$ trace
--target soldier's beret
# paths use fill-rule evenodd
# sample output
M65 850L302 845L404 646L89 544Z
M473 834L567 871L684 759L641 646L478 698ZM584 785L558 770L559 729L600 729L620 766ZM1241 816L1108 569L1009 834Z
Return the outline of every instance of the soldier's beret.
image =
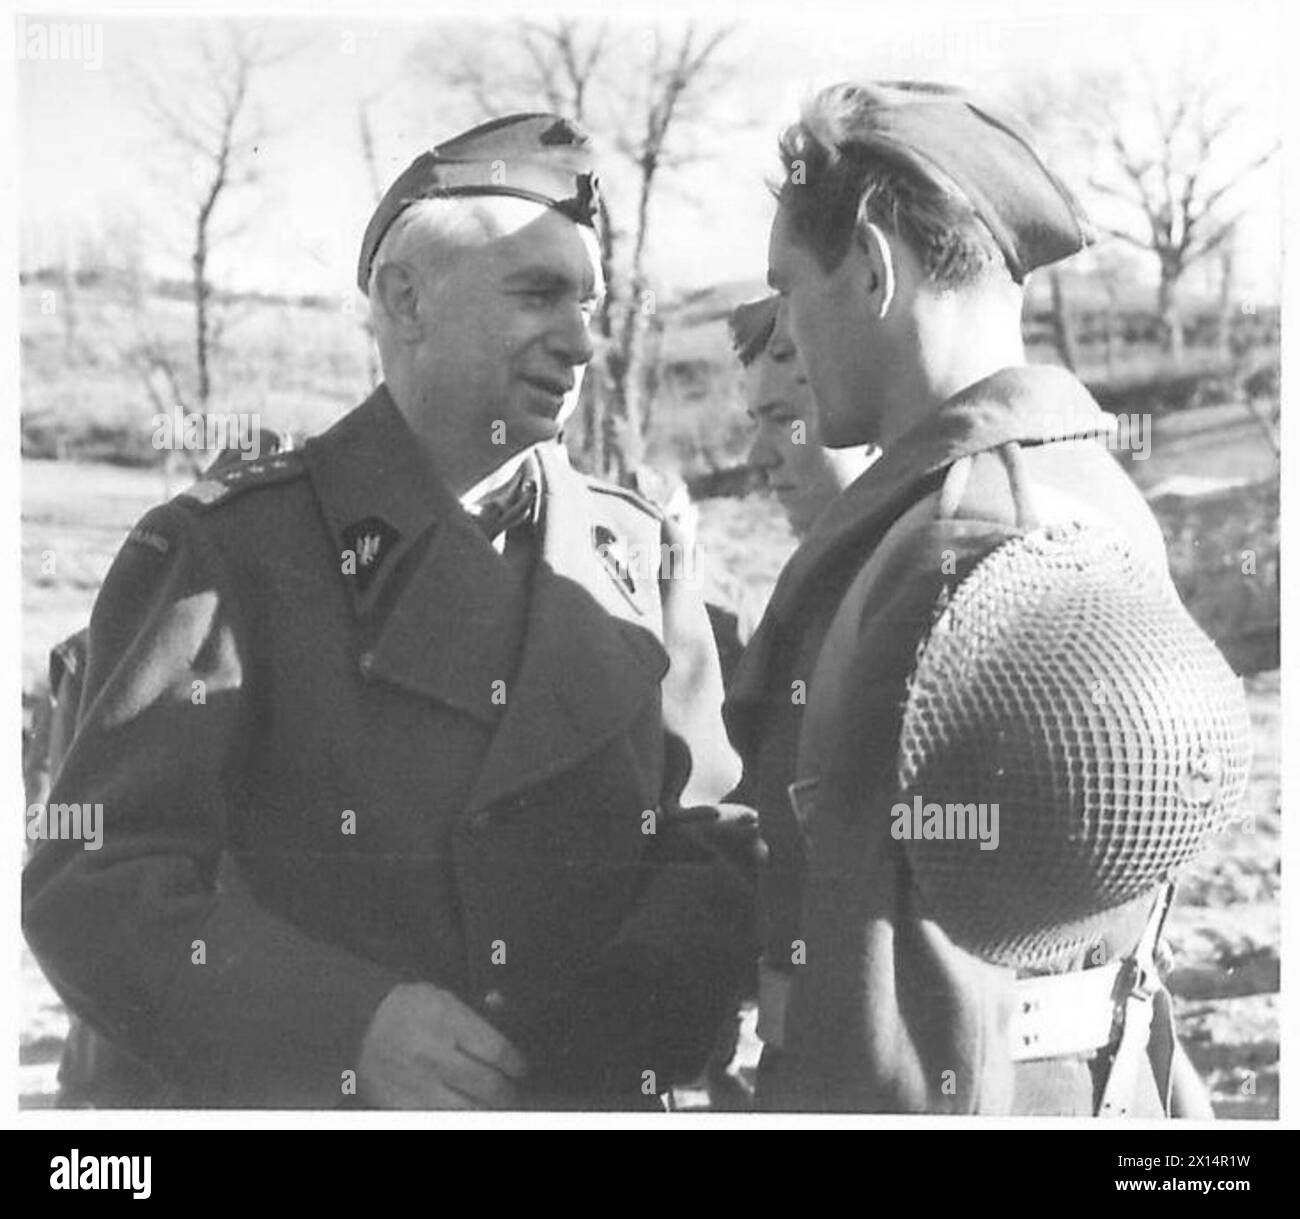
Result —
M552 113L514 114L486 122L419 155L389 187L368 224L361 247L357 281L362 293L367 291L372 263L381 241L395 219L412 203L429 198L482 195L517 196L553 207L579 223L594 227L597 210L597 180L589 137L572 122Z
M995 239L1015 280L1020 283L1031 270L1061 260L1081 250L1094 239L1085 214L1065 184L1047 167L1026 127L1011 113L991 102L955 88L927 82L903 81L834 86L832 90L861 101L863 120L840 147L841 154L867 153L910 169L937 186L962 195Z
M756 300L740 304L732 313L729 320L733 349L744 368L753 363L766 348L774 331L780 299L776 294Z

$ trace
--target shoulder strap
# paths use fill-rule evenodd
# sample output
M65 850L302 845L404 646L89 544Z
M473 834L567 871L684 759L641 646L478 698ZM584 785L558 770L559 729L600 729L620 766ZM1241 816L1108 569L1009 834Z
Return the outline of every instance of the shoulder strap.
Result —
M279 452L246 463L231 459L215 462L201 480L193 484L177 495L176 501L202 513L230 500L247 490L269 486L303 476L307 472L302 449Z
M801 788L806 797L811 791L809 784L823 772L818 747L831 738L831 722L841 701L842 688L849 675L842 658L853 649L863 616L879 577L902 548L909 544L917 528L933 520L936 512L935 492L931 491L915 503L894 522L852 582L837 609L821 645L809 685L808 702L801 720L796 769L796 782L791 785L791 799L797 799L794 789Z
M815 753L818 743L829 739L830 721L840 703L841 686L847 675L842 659L852 647L881 572L888 569L900 550L910 544L917 529L938 519L958 516L963 507L970 508L968 489L973 463L990 452L1000 460L1006 481L998 499L1004 499L1017 529L1033 529L1040 523L1038 493L1031 485L1020 444L1012 440L987 451L964 454L943 470L937 471L921 485L919 496L893 522L845 594L822 644L809 689L808 705L802 718L796 780L790 795L795 800L795 786L808 793L810 778L822 773ZM986 510L975 495L976 515Z

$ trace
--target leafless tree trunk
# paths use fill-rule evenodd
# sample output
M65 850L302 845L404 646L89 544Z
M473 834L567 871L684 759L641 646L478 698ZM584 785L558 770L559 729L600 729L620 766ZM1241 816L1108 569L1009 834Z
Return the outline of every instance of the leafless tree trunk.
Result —
M628 275L627 298L623 301L617 343L614 407L619 445L607 472L625 483L641 461L657 383L653 370L647 367L647 332L657 304L649 288L646 259L650 230L651 206L663 171L678 164L669 145L675 124L681 121L683 105L692 90L698 90L704 73L729 32L719 29L706 37L689 25L674 45L668 45L654 30L646 68L641 132L619 141L620 149L637 170L636 216Z
M601 245L607 291L593 323L598 352L583 395L581 458L589 470L627 482L641 460L658 380L653 362L656 300L651 287L650 261L652 209L666 176L685 161L678 145L683 133L698 126L703 101L717 88L710 75L728 31L703 34L692 25L671 41L651 29L639 51L634 38L614 39L607 26L566 18L547 24L523 23L507 32L475 33L416 52L416 59L439 84L463 92L481 117L539 105L569 117L613 147L633 173L630 180L620 175L617 161L602 166L602 178L608 183L619 177L632 221L622 228L608 191L601 198ZM511 41L518 71L505 69ZM639 82L629 105L628 79Z
M1162 254L1160 260L1160 277L1157 290L1157 311L1160 319L1166 350L1175 366L1181 364L1185 348L1185 334L1177 294L1177 287L1183 271L1173 259Z
M1017 107L1054 158L1090 157L1094 169L1087 179L1097 205L1120 205L1113 222L1100 225L1102 232L1156 260L1159 273L1156 301L1167 349L1174 361L1181 359L1185 339L1178 292L1188 269L1218 249L1230 237L1237 215L1225 215L1234 193L1277 154L1280 145L1255 138L1241 108L1228 102L1225 83L1208 64L1185 61L1169 84L1135 68L1085 74L1065 83L1054 77L1032 78L1018 90Z
M1092 190L1128 206L1134 222L1104 226L1113 237L1155 256L1160 270L1156 301L1168 351L1175 364L1181 360L1185 342L1178 290L1187 270L1221 247L1233 234L1239 215L1223 216L1229 197L1277 154L1281 145L1275 142L1256 154L1229 158L1230 168L1224 168L1223 152L1241 138L1242 109L1225 103L1212 73L1187 67L1173 91L1164 93L1148 79L1139 101L1146 104L1146 127L1135 126L1124 106L1132 96L1114 83L1094 88L1092 113L1078 113L1079 122L1098 124L1110 155L1111 171L1090 177Z
M204 28L197 38L201 67L197 80L164 83L154 80L146 82L147 115L170 145L190 154L192 178L195 188L190 265L191 291L195 313L193 410L206 414L213 395L212 365L221 330L214 316L210 261L218 242L232 234L218 230L215 221L231 191L255 183L259 176L256 155L266 135L251 113L250 84L255 71L283 57L269 54L256 33L234 21L224 23L219 34Z
M1073 324L1073 316L1070 309L1060 268L1054 265L1049 271L1054 341L1063 364L1072 372L1077 372L1079 367L1078 347Z
M1235 241L1230 237L1222 245L1219 251L1219 291L1216 339L1220 358L1225 361L1231 360L1233 353L1232 335L1235 310L1235 300L1236 256Z

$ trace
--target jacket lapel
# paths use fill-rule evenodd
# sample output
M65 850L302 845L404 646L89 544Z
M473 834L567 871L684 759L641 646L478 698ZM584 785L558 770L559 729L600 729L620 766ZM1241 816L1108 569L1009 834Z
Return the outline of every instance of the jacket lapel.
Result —
M450 518L439 521L388 613L369 656L368 673L464 712L491 726L498 722L501 707L492 704L493 681L510 674L515 655L509 599L518 592L507 580L500 559L472 522Z
M624 595L596 552L592 496L556 445L543 445L537 451L542 470L541 546L534 573L525 642L516 677L510 688L505 711L469 805L481 808L569 769L629 729L650 698L656 697L669 660L649 621ZM657 598L657 582L646 594Z
M590 493L555 444L536 450L542 473L540 539L521 654L516 656L511 598L519 596L497 553L436 475L383 386L369 399L305 449L304 454L359 624L358 660L369 675L473 716L496 729L471 805L483 806L576 764L628 728L657 690L669 663L646 607L636 608L596 553ZM363 579L344 570L344 556L361 548L369 558ZM511 673L504 713L492 701L492 677ZM647 599L657 596L657 585L642 590Z
M492 705L490 675L508 673L512 657L508 627L507 580L495 551L438 478L382 385L371 398L303 450L322 511L340 557L340 570L359 622L366 674L445 704L494 725L500 710ZM382 549L370 555L370 570L361 575L357 523L363 523L362 538L381 538ZM342 558L351 550L356 574L347 573Z

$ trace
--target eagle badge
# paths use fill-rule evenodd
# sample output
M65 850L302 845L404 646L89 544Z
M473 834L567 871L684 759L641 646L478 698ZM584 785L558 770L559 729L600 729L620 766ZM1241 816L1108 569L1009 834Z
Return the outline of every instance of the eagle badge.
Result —
M400 532L381 518L369 517L348 525L342 532L343 544L341 570L350 580L358 595L364 595L376 574L400 537Z

